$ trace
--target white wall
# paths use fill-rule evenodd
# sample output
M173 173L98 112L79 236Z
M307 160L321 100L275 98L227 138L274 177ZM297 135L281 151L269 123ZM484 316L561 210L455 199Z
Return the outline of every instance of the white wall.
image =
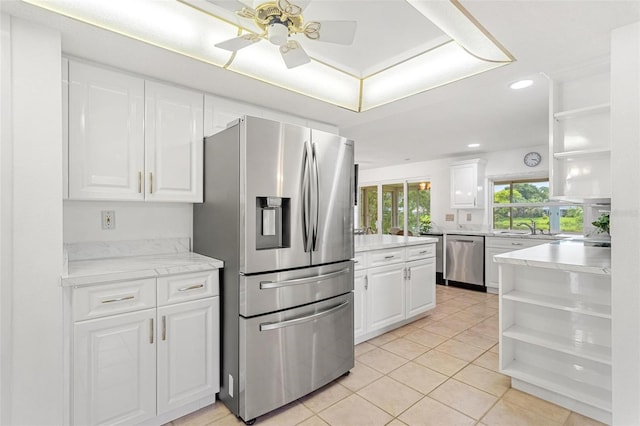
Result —
M0 91L1 95L0 100L0 240L0 424L9 424L10 414L10 406L8 402L10 387L11 358L10 353L11 298L11 285L12 279L11 266L12 262L11 235L12 210L10 201L12 197L12 145L9 141L11 137L11 83L10 50L11 46L10 33L10 20L8 15L1 14L0 19Z
M460 157L405 164L381 168L360 170L359 175L359 186L366 186L372 184L418 179L428 179L431 183L431 220L435 224L434 229L446 230L461 229L486 230L489 226L489 217L487 209L480 209L458 210L450 208L450 174L449 167L452 162L474 158L481 158L487 160L485 171L487 178L542 177L548 177L549 164L547 157L548 145L542 144L532 147ZM524 155L531 151L537 151L543 156L543 160L536 168L530 168L524 165L523 160ZM454 214L454 222L445 222L446 214ZM467 213L471 213L471 221L467 221Z
M612 179L613 183L611 223L612 247L612 357L613 425L636 425L640 424L640 334L640 170L640 75L640 22L612 31L611 76Z
M117 202L103 201L65 201L63 210L64 226L64 242L69 243L93 241L109 241L185 237L192 238L192 204L188 203ZM114 230L101 230L101 214L103 210L115 210L116 226Z
M3 16L2 93L2 173L2 212L0 229L2 233L2 303L6 305L5 295L10 294L11 310L2 310L3 355L2 370L2 424L21 425L58 425L63 423L63 395L62 294L60 283L62 268L62 194L60 183L62 178L61 93L61 41L59 33L22 20ZM10 25L10 58L5 54L6 25ZM11 86L9 93L4 90L7 77ZM10 109L6 110L7 102L4 96L11 96ZM5 133L7 122L11 132Z

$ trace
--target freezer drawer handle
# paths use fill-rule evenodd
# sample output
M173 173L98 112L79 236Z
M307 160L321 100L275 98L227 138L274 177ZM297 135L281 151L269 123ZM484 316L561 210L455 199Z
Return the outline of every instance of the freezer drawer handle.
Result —
M290 320L274 323L264 323L260 324L260 331L266 331L273 330L296 325L317 319L331 314L345 307L349 304L349 301L345 301L345 302L323 311L307 316Z
M312 282L325 280L339 276L349 272L350 268L345 268L335 272L315 276L283 281L260 281L260 289L271 289L291 286L305 284Z
M204 284L200 283L202 284L197 284L185 287L179 288L178 291L181 292L197 289L203 288L204 286Z

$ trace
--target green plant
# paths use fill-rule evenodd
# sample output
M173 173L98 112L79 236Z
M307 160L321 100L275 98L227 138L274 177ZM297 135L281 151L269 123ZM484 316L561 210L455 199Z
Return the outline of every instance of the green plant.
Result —
M610 230L610 214L608 213L603 213L598 217L596 221L592 222L592 225L596 227L599 232L609 234Z
M430 216L428 215L424 215L420 217L420 232L423 233L428 233L431 229L432 224L431 223Z

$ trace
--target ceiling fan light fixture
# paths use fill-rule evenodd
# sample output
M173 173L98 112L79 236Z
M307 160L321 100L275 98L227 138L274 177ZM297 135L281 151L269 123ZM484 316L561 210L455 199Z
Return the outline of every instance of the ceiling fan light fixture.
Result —
M523 80L520 80L513 83L508 86L512 89L517 90L526 88L532 85L533 84L533 80L527 79Z
M279 21L273 22L268 26L268 40L273 44L277 46L281 46L286 44L288 38L289 32L288 28L286 24Z

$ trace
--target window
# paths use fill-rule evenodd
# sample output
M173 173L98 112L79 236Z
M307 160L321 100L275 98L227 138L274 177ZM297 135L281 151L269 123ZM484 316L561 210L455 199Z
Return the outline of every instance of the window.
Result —
M360 187L360 197L361 203L360 210L359 225L365 232L369 227L373 233L379 233L378 226L380 226L380 233L387 234L393 234L404 233L404 228L408 229L411 235L416 235L430 227L430 182L426 181L391 183L375 186ZM382 221L378 224L378 214L381 215ZM407 204L409 209L404 209ZM380 192L381 197L377 197Z
M567 233L583 233L583 208L579 205L568 203L563 203L548 201L549 190L548 179L495 181L493 185L492 221L494 230L525 230L535 224L536 229L554 233L562 232Z
M377 227L378 209L378 187L376 186L360 187L360 225L364 230L370 228L372 233L378 233Z

